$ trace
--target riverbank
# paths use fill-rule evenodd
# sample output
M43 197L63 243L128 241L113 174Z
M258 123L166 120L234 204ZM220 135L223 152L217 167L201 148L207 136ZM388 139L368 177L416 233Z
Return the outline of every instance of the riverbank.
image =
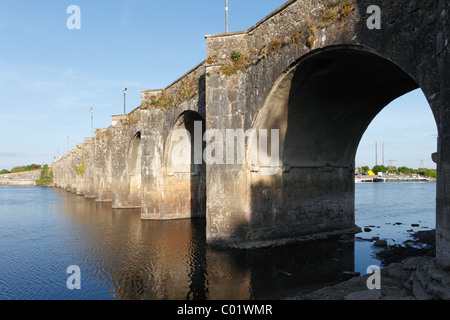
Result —
M411 240L407 240L401 245L397 244L388 246L375 254L387 266L381 269L381 290L368 290L367 281L371 275L358 276L339 284L323 288L308 294L302 294L296 295L292 293L283 300L450 300L450 270L439 265L435 259L435 234L434 230L414 232Z
M0 186L35 186L36 184L34 180L23 180L19 181L11 180L0 180Z
M41 169L38 170L28 171L16 173L11 173L0 175L0 186L32 186L36 185L36 180L40 179Z
M399 182L407 183L414 182L419 183L432 182L436 183L436 178L426 177L421 176L417 175L398 175L390 174L388 175L382 175L378 176L378 175L373 176L367 175L355 175L355 183L359 183L388 182L394 182L401 183Z

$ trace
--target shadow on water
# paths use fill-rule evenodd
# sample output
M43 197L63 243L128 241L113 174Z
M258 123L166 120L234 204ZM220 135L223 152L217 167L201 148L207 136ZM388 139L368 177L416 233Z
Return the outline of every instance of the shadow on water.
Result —
M283 247L253 250L220 249L206 245L206 222L204 218L169 221L158 221L140 220L140 210L112 210L110 205L89 200L64 192L60 192L64 217L69 221L71 233L67 236L73 243L72 249L73 263L79 265L91 282L85 286L86 290L94 290L96 286L108 287L110 296L116 299L138 300L143 299L159 300L252 299L276 298L287 291L301 287L307 292L329 284L345 280L342 271L352 271L354 267L354 241L333 240L307 243Z
M223 253L229 259L228 263L238 270L242 270L241 275L245 275L248 279L242 278L245 288L241 288L241 298L248 299L275 299L286 296L291 290L297 294L310 292L319 288L348 279L342 272L347 271L352 271L354 267L353 241L328 240L294 245L277 248L271 248L252 250L236 250ZM216 254L221 251L216 251L208 256ZM234 288L226 288L229 292ZM219 299L226 298L219 295ZM213 277L211 282L217 279ZM210 298L216 299L216 295Z

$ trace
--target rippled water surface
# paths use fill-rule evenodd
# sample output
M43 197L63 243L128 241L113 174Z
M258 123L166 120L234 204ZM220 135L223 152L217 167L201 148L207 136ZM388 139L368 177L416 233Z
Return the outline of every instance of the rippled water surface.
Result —
M110 204L100 203L58 189L33 187L0 187L0 299L247 299L276 298L290 290L301 288L306 292L322 286L342 280L342 271L358 271L364 274L368 265L380 263L373 257L374 249L371 242L356 240L325 241L279 248L249 251L213 249L205 245L205 219L170 221L141 221L139 210L112 210ZM392 242L406 240L411 229L420 230L435 227L435 183L388 183L384 184L356 184L356 223L361 227L370 226L372 231L359 233L357 237L369 238L379 236ZM68 277L67 268L72 265L78 265L81 271L81 290L69 290L66 285ZM420 226L411 228L412 223Z

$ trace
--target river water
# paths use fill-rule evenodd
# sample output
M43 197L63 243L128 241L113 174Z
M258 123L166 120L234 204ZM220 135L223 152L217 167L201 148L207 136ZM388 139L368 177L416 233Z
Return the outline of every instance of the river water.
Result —
M369 265L381 265L374 255L373 243L359 239L377 236L388 239L389 243L398 243L407 239L411 231L433 229L435 225L435 183L356 183L355 206L356 224L362 228L370 227L371 231L358 233L355 239L322 241L277 248L248 251L216 249L205 245L205 219L170 221L141 221L139 210L112 210L110 204L100 203L54 188L0 186L0 299L26 300L121 299L159 299L182 300L205 299L275 299L292 290L306 292L344 280L342 271L355 271L365 274ZM78 266L80 289L68 290L67 282L73 283L73 274L67 272L69 266ZM419 228L410 226L419 223Z

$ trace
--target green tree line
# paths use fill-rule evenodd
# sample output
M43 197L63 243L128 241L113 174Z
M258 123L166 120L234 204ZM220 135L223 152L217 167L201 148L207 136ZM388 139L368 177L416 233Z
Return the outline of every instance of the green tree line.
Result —
M30 165L15 167L10 171L6 169L1 170L0 173L2 175L12 173L17 173L36 170L41 170L39 180L36 181L36 183L41 184L49 184L52 182L53 178L53 173L50 167L46 164L44 166L33 164Z
M424 168L414 169L403 166L400 167L390 166L387 167L382 165L376 165L371 169L367 166L362 166L357 168L359 173L362 174L367 173L371 170L375 173L379 172L397 174L417 174L428 177L435 178L436 178L436 169L430 169Z
M41 165L33 164L29 164L31 165L22 166L18 166L11 169L11 171L4 169L0 171L0 174L17 173L23 172L36 170L41 169L42 166Z

